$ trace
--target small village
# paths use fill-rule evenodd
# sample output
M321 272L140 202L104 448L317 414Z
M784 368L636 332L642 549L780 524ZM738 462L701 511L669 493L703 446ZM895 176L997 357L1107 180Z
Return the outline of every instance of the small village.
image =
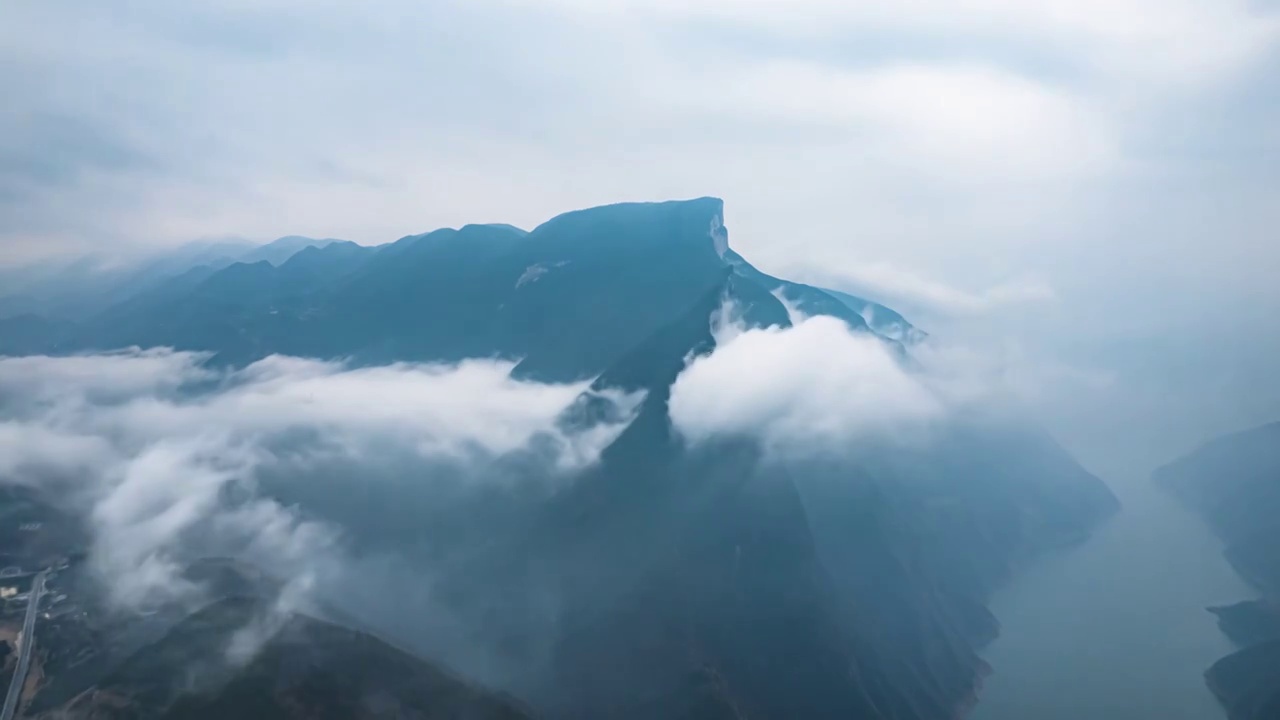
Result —
M49 666L66 668L88 661L95 653L95 643L90 642L89 613L76 598L76 567L84 558L78 530L32 492L16 488L6 488L3 509L0 513L0 658L0 688L4 688L5 698L0 720L19 716L39 690L47 684Z

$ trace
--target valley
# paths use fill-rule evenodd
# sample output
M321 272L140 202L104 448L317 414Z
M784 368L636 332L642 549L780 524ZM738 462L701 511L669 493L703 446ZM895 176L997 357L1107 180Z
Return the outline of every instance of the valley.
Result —
M720 199L618 204L565 213L529 231L491 224L433 231L372 248L328 240L279 257L181 269L86 317L0 320L0 384L13 398L0 409L24 451L12 465L14 494L9 514L43 507L41 553L78 560L50 586L76 612L49 619L29 713L93 718L124 708L142 717L197 716L240 708L345 708L335 718L375 713L368 692L405 711L454 712L414 692L411 678L430 678L486 717L620 718L825 718L945 720L975 711L977 719L1163 716L1193 720L1214 707L1199 673L1226 649L1204 605L1228 603L1240 591L1214 540L1130 467L1103 465L1116 478L1111 488L1027 417L953 396L914 355L931 336L874 301L764 274L731 248ZM335 677L334 660L358 645L408 683ZM22 542L29 519L0 528ZM235 650L248 634L261 642L251 652ZM315 674L290 670L313 656ZM185 691L184 666L201 681Z

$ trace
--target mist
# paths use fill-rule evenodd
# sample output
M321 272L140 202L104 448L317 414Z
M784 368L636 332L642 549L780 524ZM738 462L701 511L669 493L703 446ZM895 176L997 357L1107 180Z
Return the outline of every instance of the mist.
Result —
M284 582L282 595L349 580L358 544L378 520L364 516L365 527L351 523L350 499L393 505L418 497L428 509L416 511L421 518L455 511L446 501L509 490L545 495L576 471L595 462L601 450L627 425L640 398L620 395L603 398L619 404L613 420L570 430L556 420L588 391L587 384L548 385L512 380L511 363L477 360L447 366L402 364L372 368L349 368L340 363L273 356L238 370L210 369L203 354L155 349L80 356L0 358L0 437L6 449L0 464L3 480L44 489L87 525L91 540L88 560L119 609L143 610L199 595L203 590L184 576L185 565L200 557L225 556L248 560ZM328 498L303 511L299 498ZM506 468L518 454L520 475Z
M332 609L362 627L496 687L535 693L563 635L565 568L536 566L511 577L498 577L494 548L516 548L544 505L592 476L601 456L641 413L645 394L594 388L591 380L554 385L515 379L512 360L472 359L450 364L398 363L377 367L275 355L238 369L216 365L208 354L153 348L84 355L0 357L0 478L48 491L84 522L91 541L88 560L118 610L143 611L174 602L198 605L209 592L184 571L197 558L227 556L249 561L280 581L274 599L278 611ZM1111 527L1146 518L1143 532L1204 533L1190 517L1152 499L1145 473L1200 438L1266 414L1276 390L1242 352L1162 355L1155 344L1110 344L1094 355L1064 336L1048 343L990 314L951 322L934 317L927 338L906 347L852 329L840 319L790 312L789 326L749 327L727 305L707 319L715 349L686 359L670 388L668 410L674 432L695 456L743 440L762 448L761 467L796 485L819 556L846 593L865 593L865 578L834 572L860 558L841 509L867 500L866 474L934 492L943 478L920 472L921 466L1001 456L999 443L971 446L976 432L1025 439L1045 428L1118 494L1126 508ZM1223 601L1239 591L1223 573L1178 570L1168 542L1152 542L1138 555L1113 548L1094 552L1108 560L1077 571L1083 587L1108 578L1127 608L1148 607L1177 592L1178 583L1128 586L1115 580L1143 576L1134 567L1162 567L1193 588L1217 577ZM1052 626L1050 618L1025 608L1050 607L1036 594L1014 581L1009 592L1030 596L999 613L1013 619L1006 636L1036 638L1032 648L996 644L993 651L1010 680L993 682L996 694L1055 673L1041 659L1044 648L1067 640L1019 630L1016 623ZM279 613L260 618L233 637L226 658L243 664L284 617ZM1102 616L1089 633L1113 632L1108 607L1084 597L1065 609L1062 586L1046 584L1060 611ZM1222 650L1208 618L1196 654L1178 659L1179 672ZM610 407L587 424L566 421L587 401ZM1182 604L1167 614L1186 633L1201 609ZM998 694L980 717L1015 718ZM1249 404L1223 397L1255 379ZM1114 657L1138 665L1162 660L1143 653ZM1191 542L1207 563L1215 560L1214 544ZM1196 703L1205 698L1194 674L1184 684ZM1106 530L1101 541L1130 542L1133 534ZM1263 332L1241 340L1266 345ZM1213 332L1233 334L1228 321Z

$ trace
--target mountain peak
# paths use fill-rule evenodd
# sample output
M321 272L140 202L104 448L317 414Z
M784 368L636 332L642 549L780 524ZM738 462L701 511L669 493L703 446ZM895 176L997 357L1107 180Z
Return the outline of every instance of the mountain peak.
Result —
M532 235L564 234L588 236L595 241L608 240L619 242L634 242L646 237L646 242L668 242L685 244L700 239L709 241L708 245L721 259L728 250L728 237L723 218L724 201L714 197L701 197L696 199L655 202L629 202L606 205L573 211L556 216L533 230Z

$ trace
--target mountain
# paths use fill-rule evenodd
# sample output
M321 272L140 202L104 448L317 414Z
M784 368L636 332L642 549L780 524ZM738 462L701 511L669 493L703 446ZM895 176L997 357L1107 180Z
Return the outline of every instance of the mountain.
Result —
M666 203L624 203L562 214L527 232L506 225L473 225L409 236L375 249L340 243L298 251L285 263L246 262L189 271L56 332L32 325L24 335L0 336L0 351L69 352L137 345L208 351L220 362L241 365L275 353L375 363L502 357L518 361L514 374L539 380L593 380L594 389L643 390L640 413L592 466L548 495L520 499L498 512L487 501L423 509L408 501L401 486L368 482L348 501L316 483L276 484L268 492L339 525L352 542L392 548L431 568L432 614L446 617L463 650L450 666L523 699L551 718L849 718L857 720L951 720L971 708L988 668L979 651L999 630L986 604L993 590L1044 552L1080 540L1118 508L1113 495L1045 434L1026 422L964 417L938 423L926 444L856 443L823 457L775 457L758 438L743 434L693 446L673 429L667 405L672 384L691 358L717 349L711 319L729 303L748 327L790 327L793 310L838 318L851 331L875 339L905 361L922 334L901 316L870 301L765 274L730 248L721 200L700 198ZM146 707L172 712L171 674L147 660L172 652L161 646L100 689L148 698ZM472 517L503 517L479 542L437 553L440 529L427 513ZM297 704L311 701L290 690L263 692L263 684L295 688L290 662L269 660L236 687ZM439 652L440 638L409 626L429 623L406 612L378 629L381 634ZM606 409L585 396L561 420L588 424ZM313 691L337 704L366 688L326 681ZM228 711L215 692L183 712Z
M1206 673L1206 679L1211 689L1224 705L1231 720L1273 720L1280 716L1280 639L1254 644L1215 663Z
M1231 720L1272 720L1280 716L1280 603L1280 479L1280 422L1218 438L1155 472L1156 480L1204 518L1226 545L1225 555L1239 573L1262 592L1265 599L1212 609L1225 633L1244 649L1216 663L1206 674L1209 685L1228 710Z
M24 313L15 316L0 318L0 355L25 355L53 353L58 354L62 351L64 342L79 330L72 322L51 319L31 313Z
M236 262L251 264L264 261L276 266L282 265L300 251L311 248L323 248L336 242L347 242L333 239L317 239L295 235L282 237L263 245L233 256Z
M315 719L412 718L450 720L519 720L532 717L514 701L463 681L372 636L299 614L276 616L270 605L254 598L232 597L216 601L180 622L161 639L141 649L97 683L63 705L46 710L35 717L65 720L196 719L248 718ZM234 656L236 638L262 643L247 660ZM254 630L266 622L272 630L257 636L236 635Z
M831 462L775 463L762 456L760 446L742 439L703 448L688 448L671 434L659 394L607 453L599 469L559 498L539 527L521 541L541 579L557 578L567 605L562 636L554 649L554 697L542 702L559 717L700 717L710 704L727 717L951 718L971 704L988 668L978 652L997 632L998 624L984 606L992 590L1041 551L1076 541L1116 508L1107 489L1044 439L988 436L961 431L923 458L882 449ZM657 347L644 347L645 362L625 362L627 367L660 367ZM779 313L762 302L760 316ZM679 326L664 335L673 341Z
M1156 480L1201 514L1226 544L1226 555L1240 574L1266 593L1280 594L1280 501L1280 421L1213 440L1190 454L1158 470Z
M313 310L315 298L356 270L375 250L352 243L337 242L302 250L278 267L264 260L253 263L236 263L214 272L202 266L110 308L78 326L67 344L80 349L160 346L213 351L228 361L257 359L271 353L273 347L305 345L309 339L298 335L306 326L296 321Z
M9 269L0 274L0 319L22 315L36 315L59 321L79 321L91 317L105 308L155 288L190 271L202 269L209 274L237 262L251 263L265 261L278 266L306 247L324 247L335 240L288 236L260 246L242 240L233 240L193 243L130 262L114 262L99 258L87 258L64 264L53 264Z
M593 377L687 309L732 271L773 291L781 281L762 274L729 249L720 199L703 198L669 203L627 203L561 214L528 233L507 225L474 225L411 236L375 249L339 242L301 252L277 268L265 262L233 264L210 273L200 267L148 292L113 305L74 328L23 327L0 339L0 352L59 352L139 346L163 346L215 352L223 362L246 363L273 353L327 357L352 357L370 363L398 360L449 360L492 355L521 359L518 375L551 380ZM862 315L823 291L788 283L806 311L837 315L861 330L867 327Z
M779 294L801 311L809 315L822 314L840 317L853 327L866 327L887 338L908 344L922 341L927 334L916 328L898 313L882 305L842 292L783 280L759 271L732 250L728 250L725 258L736 273L750 279L772 292Z
M911 324L899 313L883 305L857 297L845 292L824 288L823 291L845 304L863 317L869 326L879 334L908 344L918 342L927 337L927 333Z

